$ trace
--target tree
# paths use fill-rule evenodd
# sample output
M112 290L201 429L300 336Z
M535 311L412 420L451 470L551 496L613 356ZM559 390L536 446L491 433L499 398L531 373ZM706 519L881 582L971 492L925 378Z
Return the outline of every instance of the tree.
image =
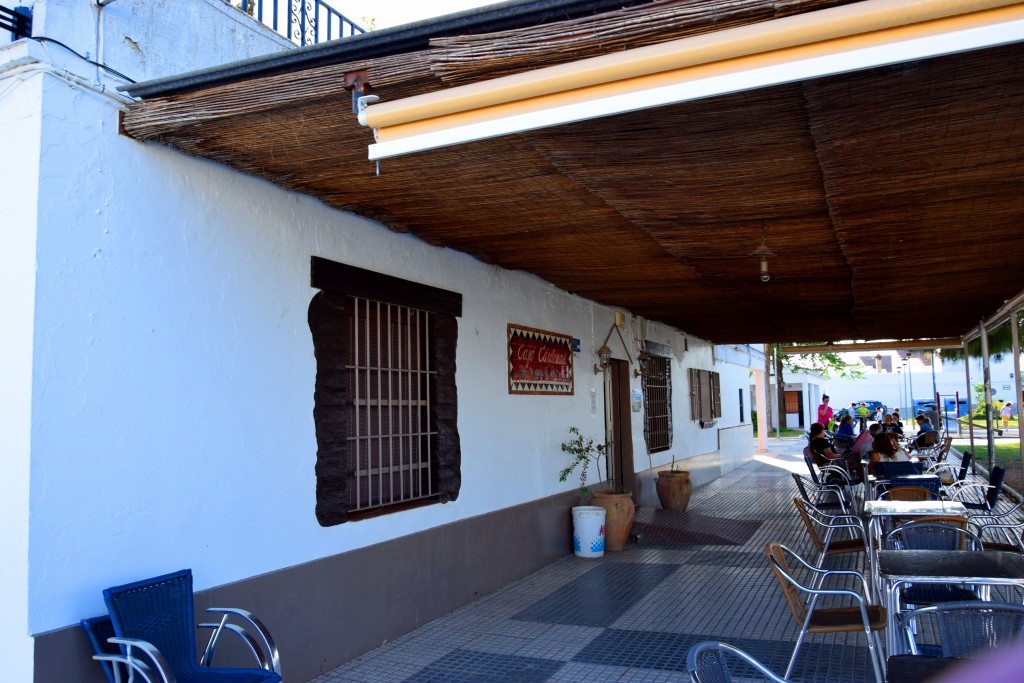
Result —
M784 343L768 345L769 351L775 355L775 371L779 412L779 428L783 430L787 427L786 423L784 377L784 367L796 372L812 372L828 377L835 375L846 378L857 378L865 375L858 365L848 363L837 353L827 352L793 355L780 353L780 347L798 347L800 344Z
M1012 353L1012 332L1009 319L1004 323L987 331L989 351L991 357L996 360L1001 360L1004 354ZM951 360L960 361L964 360L964 353L962 348L950 348L940 350L940 357L944 360ZM979 336L968 343L968 353L971 358L981 358L981 341ZM1024 321L1018 320L1018 335L1024 339Z

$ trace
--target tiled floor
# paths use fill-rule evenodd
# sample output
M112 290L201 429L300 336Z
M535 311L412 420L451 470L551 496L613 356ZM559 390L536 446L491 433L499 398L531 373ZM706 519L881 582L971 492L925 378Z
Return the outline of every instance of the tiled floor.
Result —
M645 509L638 510L639 542L598 559L565 558L316 679L314 683L406 682L410 683L587 682L665 683L686 681L685 655L692 643L710 639L727 641L751 653L779 674L784 671L798 631L763 554L764 543L776 540L813 559L813 551L791 503L796 491L790 472L804 470L801 440L771 440L771 452L695 491L687 514ZM813 636L802 648L793 678L820 683L872 680L863 634Z

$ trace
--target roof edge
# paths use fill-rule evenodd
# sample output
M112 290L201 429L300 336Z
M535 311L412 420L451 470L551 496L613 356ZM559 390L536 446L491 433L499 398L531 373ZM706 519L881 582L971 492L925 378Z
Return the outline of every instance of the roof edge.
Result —
M508 1L327 42L186 73L180 75L120 86L118 90L140 99L180 94L252 79L360 60L387 57L428 49L430 40L436 37L496 32L530 25L546 24L648 3L653 0L508 0Z

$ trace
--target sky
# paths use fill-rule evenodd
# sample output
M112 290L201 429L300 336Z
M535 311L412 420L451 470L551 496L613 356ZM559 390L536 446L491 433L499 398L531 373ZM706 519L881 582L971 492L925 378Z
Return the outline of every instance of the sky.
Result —
M367 29L370 19L375 20L375 28L381 29L477 7L494 4L494 0L333 0L331 4L348 18Z

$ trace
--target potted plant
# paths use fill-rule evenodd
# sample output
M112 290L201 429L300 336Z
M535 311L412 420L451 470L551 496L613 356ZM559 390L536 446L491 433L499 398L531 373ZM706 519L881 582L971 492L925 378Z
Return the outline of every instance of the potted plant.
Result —
M657 494L663 510L685 512L688 506L692 491L692 483L689 476L689 471L677 469L674 453L670 469L659 471L655 482Z
M635 517L635 509L630 492L616 486L613 480L607 479L608 489L592 492L591 504L605 509L605 550L621 550L625 548ZM560 474L560 481L566 481L576 468L580 467L580 488L581 500L590 492L586 482L590 464L594 462L601 480L601 461L609 456L610 443L595 443L593 438L583 436L577 427L570 427L571 438L561 444L561 450L572 456L573 460Z

